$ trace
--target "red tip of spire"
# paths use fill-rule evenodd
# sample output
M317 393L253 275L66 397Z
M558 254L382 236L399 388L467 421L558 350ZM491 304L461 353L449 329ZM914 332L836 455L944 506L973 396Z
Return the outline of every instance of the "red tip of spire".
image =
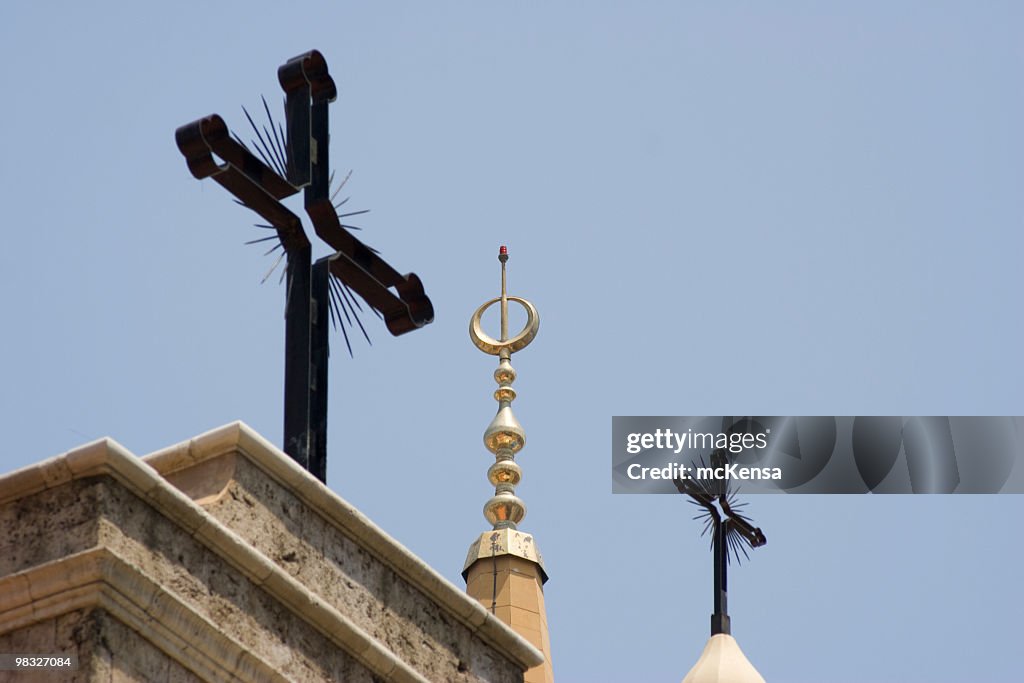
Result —
M499 255L507 255L508 253L507 246L503 245L501 245L499 249Z

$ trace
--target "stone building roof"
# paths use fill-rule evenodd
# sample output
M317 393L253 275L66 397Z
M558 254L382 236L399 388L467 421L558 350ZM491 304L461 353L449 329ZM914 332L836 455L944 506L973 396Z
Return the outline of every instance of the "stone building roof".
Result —
M79 669L64 680L195 681L521 681L524 671L544 661L540 652L243 423L236 422L140 459L107 438L0 477L0 652L75 654Z

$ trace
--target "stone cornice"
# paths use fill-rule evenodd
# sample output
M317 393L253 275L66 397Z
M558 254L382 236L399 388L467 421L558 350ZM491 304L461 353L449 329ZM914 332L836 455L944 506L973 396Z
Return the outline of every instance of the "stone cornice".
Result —
M240 453L281 485L289 490L341 532L372 554L487 643L503 652L525 670L544 662L543 654L518 634L381 529L352 505L337 495L246 424L239 421L215 429L189 440L145 456L144 461L166 476L182 469L228 453Z
M137 632L146 634L146 638L162 651L205 680L229 683L244 681L255 683L288 683L286 679L241 643L224 634L222 629L162 588L108 548L97 547L0 578L0 632L8 632L76 610L98 607Z
M100 475L110 475L181 527L206 547L267 592L377 675L389 681L424 683L428 681L343 614L293 578L224 525L167 482L157 471L111 439L102 439L37 464L0 477L0 504L68 483L74 479ZM52 582L70 581L69 589L77 579L65 577L61 560L38 567L44 573L53 572ZM18 584L32 597L31 586L18 577L28 572L21 572L2 579L10 582L13 595ZM84 577L97 570L84 570ZM5 598L5 604L14 598Z

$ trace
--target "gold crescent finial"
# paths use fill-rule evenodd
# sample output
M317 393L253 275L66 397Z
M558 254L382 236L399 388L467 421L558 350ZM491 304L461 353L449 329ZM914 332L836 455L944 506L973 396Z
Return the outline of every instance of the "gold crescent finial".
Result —
M486 302L478 308L471 318L469 332L471 339L478 349L491 355L507 357L512 353L520 351L532 342L539 330L539 315L533 304L525 299L507 294L506 264L508 257L506 246L500 246L499 259L501 263L501 296ZM485 333L482 328L481 320L485 311L497 302L500 302L501 319L500 338L496 340ZM508 332L508 301L516 302L526 310L527 321L522 330L510 339Z

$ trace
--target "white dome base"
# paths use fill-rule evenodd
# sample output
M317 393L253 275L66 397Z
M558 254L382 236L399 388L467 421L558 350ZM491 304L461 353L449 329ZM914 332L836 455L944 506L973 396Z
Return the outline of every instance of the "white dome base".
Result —
M729 634L715 634L709 639L698 661L682 681L682 683L765 683L764 679L746 658L735 639Z

